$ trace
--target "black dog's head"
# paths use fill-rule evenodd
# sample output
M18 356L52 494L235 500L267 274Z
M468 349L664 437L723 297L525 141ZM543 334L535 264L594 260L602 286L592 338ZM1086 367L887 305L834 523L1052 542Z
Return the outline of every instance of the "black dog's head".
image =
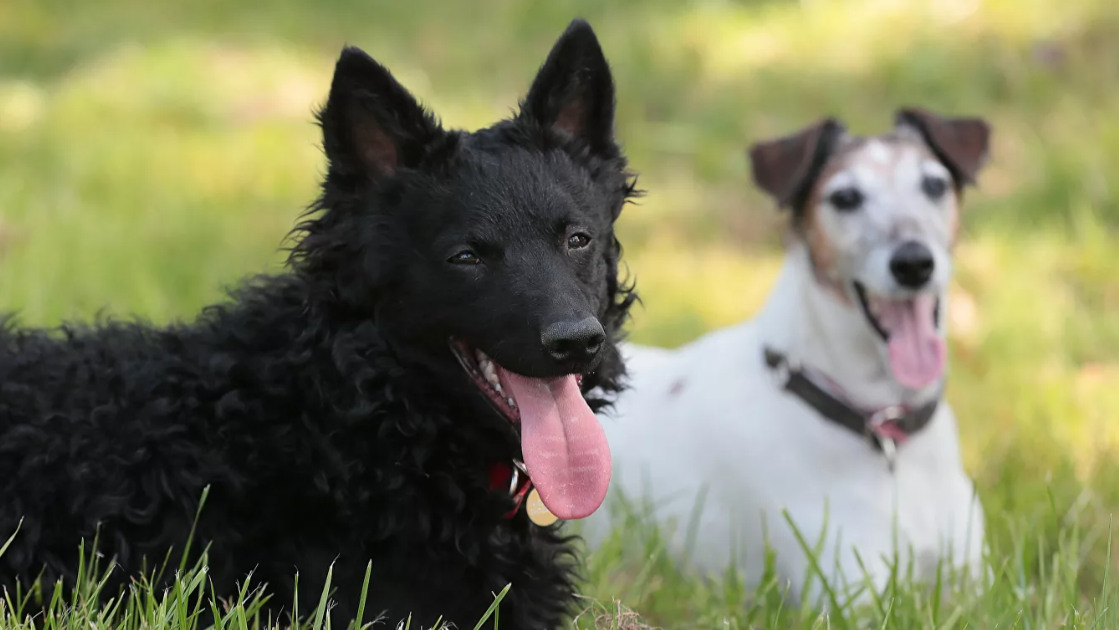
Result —
M359 49L345 48L337 64L329 99L320 116L329 169L316 217L304 224L294 259L350 317L372 319L401 358L443 377L447 393L460 392L488 416L519 425L525 461L545 503L562 518L579 518L598 506L609 478L609 454L582 390L617 391L623 370L615 344L633 296L618 280L619 246L612 227L633 188L614 136L614 86L608 66L590 25L576 19L556 43L514 118L473 133L444 130L384 68Z

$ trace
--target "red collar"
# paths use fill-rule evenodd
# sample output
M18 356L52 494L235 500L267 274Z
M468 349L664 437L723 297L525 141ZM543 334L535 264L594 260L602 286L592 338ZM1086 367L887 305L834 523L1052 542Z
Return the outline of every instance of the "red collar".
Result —
M490 488L496 491L507 492L513 500L514 506L503 518L508 519L513 518L522 506L525 498L532 487L532 482L523 464L514 459L513 466L503 463L491 463L489 470Z

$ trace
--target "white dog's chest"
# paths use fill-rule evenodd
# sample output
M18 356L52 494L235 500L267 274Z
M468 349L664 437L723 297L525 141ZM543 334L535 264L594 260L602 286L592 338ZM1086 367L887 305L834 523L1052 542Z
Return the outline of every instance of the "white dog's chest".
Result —
M637 351L630 363L635 386L642 395L624 398L615 413L603 421L615 457L614 487L629 496L656 500L658 521L675 530L678 545L690 537L684 530L693 521L698 528L689 557L703 569L722 572L733 555L749 581L761 578L766 543L778 554L778 569L792 584L803 582L810 565L789 519L811 547L824 538L817 563L833 580L840 574L862 576L861 558L877 584L890 572L885 564L897 561L917 579L934 579L939 559L952 547L955 564L977 561L982 539L982 516L973 505L972 486L959 464L954 420L948 407L943 406L926 429L901 447L895 469L891 472L884 457L848 430L828 421L780 388L741 336L731 345L727 333L700 341L684 355ZM694 518L701 492L704 496L700 520ZM974 522L971 529L959 523L970 516Z

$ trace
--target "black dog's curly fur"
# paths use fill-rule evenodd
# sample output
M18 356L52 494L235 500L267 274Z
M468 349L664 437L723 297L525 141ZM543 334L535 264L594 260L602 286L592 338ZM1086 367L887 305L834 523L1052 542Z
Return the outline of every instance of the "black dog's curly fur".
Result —
M575 20L556 44L515 117L476 133L445 131L383 68L359 50L346 48L338 62L328 103L319 115L329 167L321 198L295 233L288 273L251 280L193 323L162 328L118 322L63 327L60 334L20 328L7 319L0 331L0 543L23 521L17 538L0 560L0 587L27 583L43 572L44 583L74 584L80 540L99 532L100 553L116 561L113 586L162 561L170 547L181 554L205 487L212 488L197 529L198 544L209 544L209 576L218 595L228 595L252 571L254 583L267 582L272 611L291 611L294 573L299 570L301 610L311 610L333 562L337 620L353 617L367 561L373 561L368 610L426 626L438 617L471 628L506 583L513 586L500 611L501 629L556 628L572 603L574 563L569 542L555 527L537 528L522 511L506 520L513 501L488 483L488 465L521 457L517 431L484 398L448 350L448 338L464 340L510 370L535 378L580 372L589 403L597 410L619 389L624 370L614 344L634 296L618 278L619 247L612 226L633 187L613 135L614 90L608 67L589 25ZM598 354L562 364L541 347L541 326L590 313L600 322L608 338ZM570 231L590 237L590 245L568 248Z

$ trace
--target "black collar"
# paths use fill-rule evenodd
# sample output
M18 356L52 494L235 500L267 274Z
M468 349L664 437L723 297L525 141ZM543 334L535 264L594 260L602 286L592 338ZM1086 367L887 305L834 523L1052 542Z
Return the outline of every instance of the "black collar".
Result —
M867 439L876 450L883 453L892 470L896 453L896 448L908 438L922 430L929 424L939 405L941 397L939 393L929 402L913 410L903 405L895 405L868 412L854 408L817 384L783 354L767 347L764 351L764 358L767 365L779 377L779 385L786 391L798 397L825 418Z

